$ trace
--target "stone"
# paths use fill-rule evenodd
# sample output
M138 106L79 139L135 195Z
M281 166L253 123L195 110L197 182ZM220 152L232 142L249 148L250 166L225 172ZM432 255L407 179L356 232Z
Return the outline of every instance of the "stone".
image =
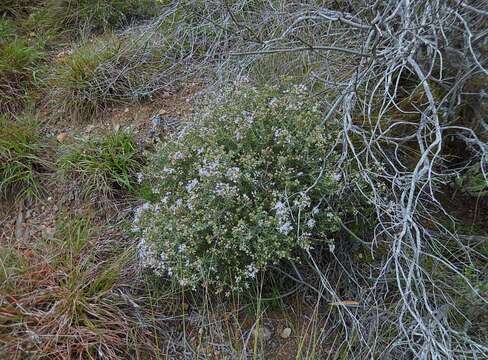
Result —
M68 133L66 132L62 132L58 134L56 138L59 143L63 143L67 137L68 135Z
M287 327L285 328L284 328L280 334L281 338L286 339L290 337L292 331L291 328Z

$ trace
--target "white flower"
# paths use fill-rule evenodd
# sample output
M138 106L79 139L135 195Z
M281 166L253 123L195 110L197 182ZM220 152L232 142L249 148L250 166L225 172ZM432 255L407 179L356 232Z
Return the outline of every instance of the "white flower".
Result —
M258 271L258 269L252 264L250 264L246 266L245 275L246 277L251 279L255 278Z
M182 199L177 199L174 205L171 206L170 209L173 214L176 214L176 210L180 208L181 207L183 203Z
M238 189L234 186L224 183L217 183L214 189L214 191L217 195L222 196L233 196L237 195L238 191Z
M217 195L222 196L225 194L225 184L221 183L219 183L215 186L215 190L214 190Z
M241 141L243 136L242 135L240 131L240 129L237 129L235 132L235 138L237 141Z
M272 109L273 108L277 107L278 103L278 99L275 97L274 97L270 100L269 105Z
M310 206L310 198L305 192L301 192L299 198L295 199L294 204L296 206L300 209L304 209L309 206Z
M285 209L286 211L286 206L283 202L279 201L274 205L274 209L278 212L276 213L280 213L284 211Z
M197 179L194 179L190 181L186 186L186 191L190 193L198 184L199 183Z
M305 94L307 91L307 86L304 84L297 84L299 85L294 85L293 90L298 94Z
M172 168L164 167L163 170L162 170L164 174L169 175L174 173L176 171Z
M227 174L226 174L229 179L233 181L237 181L239 179L240 173L240 169L237 167L232 167L227 170Z
M210 176L210 170L209 172L208 168L200 168L198 172L201 177L205 177Z
M335 244L331 243L333 244L329 244L329 251L332 253L334 253L335 248Z
M288 235L293 229L293 227L290 222L286 222L277 227L278 231L279 232L284 235Z
M137 172L137 181L140 185L144 179L144 175L143 174L139 172L138 174Z
M297 110L300 109L300 108L302 104L301 102L296 102L298 103L290 103L286 106L286 110L291 111Z
M245 112L243 113L244 117L244 120L250 125L252 125L253 124L255 120L254 115L250 112Z
M143 212L151 208L151 204L146 202L147 203L145 203L138 207L134 210L134 216L133 223L136 225L140 222Z
M200 176L203 177L208 177L216 174L219 164L218 160L213 161L208 164L208 163L205 159L204 164L204 166L198 170Z
M288 144L291 143L291 136L288 130L284 129L276 129L274 135L274 139L279 143L284 143Z
M138 254L141 261L141 265L146 268L156 269L161 262L159 260L157 256L154 248L150 244L149 245L143 237L138 244ZM164 259L161 261L164 262Z
M315 219L312 218L308 220L307 223L308 228L313 229L316 223Z
M185 158L185 154L180 151L178 151L174 153L171 156L171 161L174 162L178 160L183 159Z

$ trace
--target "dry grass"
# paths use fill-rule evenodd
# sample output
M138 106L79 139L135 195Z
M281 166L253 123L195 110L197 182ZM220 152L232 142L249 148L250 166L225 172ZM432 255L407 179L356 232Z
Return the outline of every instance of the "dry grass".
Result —
M0 279L1 284L0 309L0 352L12 359L21 358L52 359L92 359L96 358L119 359L136 358L145 352L156 353L154 335L147 322L147 316L130 294L130 284L124 276L131 272L132 248L124 245L120 236L120 244L105 243L99 238L101 230L84 217L60 217L54 234L47 234L42 238L30 238L20 241L12 239L8 244L2 244L0 259L1 268ZM108 231L103 236L117 236L115 232Z

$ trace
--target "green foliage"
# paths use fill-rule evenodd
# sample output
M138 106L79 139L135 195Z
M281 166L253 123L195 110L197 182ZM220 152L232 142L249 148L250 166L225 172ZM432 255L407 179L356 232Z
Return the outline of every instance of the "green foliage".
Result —
M13 29L7 21L0 21L0 34L4 40L0 40L0 112L13 112L19 110L24 104L29 89L32 88L35 77L35 64L42 58L43 54L34 46L32 46L25 40L17 38L11 33Z
M469 169L462 175L456 178L454 184L455 187L463 192L473 196L484 196L488 195L488 183L482 171L480 162L479 162L467 168Z
M0 197L7 197L15 194L17 198L38 196L41 192L40 178L42 173L47 169L49 163L41 157L46 147L39 132L38 125L35 121L29 118L25 118L16 120L10 120L5 116L0 118Z
M198 114L191 125L169 141L160 145L146 170L147 180L157 198L138 209L133 229L140 235L140 254L144 264L162 275L170 275L182 285L210 285L220 289L240 290L249 286L258 273L283 260L291 260L318 244L328 244L332 252L340 227L340 219L347 215L350 219L362 208L352 199L354 187L363 183L353 171L348 177L352 182L347 184L336 166L340 156L340 147L335 145L341 130L333 121L321 127L322 112L313 100L306 96L304 86L295 86L288 92L267 88L259 90L245 87L222 100L223 104L216 106L213 101L205 111Z
M160 72L168 65L164 62L164 47L158 42L159 38L133 35L110 35L85 43L61 60L50 77L49 83L53 90L52 102L57 106L61 106L65 113L69 114L76 120L88 120L105 109L110 105L135 101L144 97L159 85Z
M62 146L62 153L58 161L58 167L64 175L78 182L82 188L83 195L86 196L93 194L97 194L110 197L121 191L133 191L137 182L136 179L136 174L140 167L137 147L132 134L125 131L118 131L112 134L106 135L100 138L90 139L83 139L73 144Z
M93 32L101 32L122 26L134 20L146 18L152 15L157 15L159 7L157 1L153 0L45 0L42 7L32 14L31 23L41 30L50 30L55 29L59 32L67 32L71 35L76 36Z

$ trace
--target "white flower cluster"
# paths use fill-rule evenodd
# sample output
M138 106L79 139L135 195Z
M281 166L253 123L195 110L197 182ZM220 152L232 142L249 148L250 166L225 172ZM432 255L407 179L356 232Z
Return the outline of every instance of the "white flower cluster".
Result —
M211 161L204 160L204 164L198 171L199 176L204 177L209 177L218 175L219 162L217 160Z
M309 196L304 192L300 192L298 197L294 200L294 204L298 209L302 210L310 206L311 202L311 200Z
M217 195L223 197L234 197L238 195L239 193L238 188L227 183L224 183L220 182L215 185L214 192Z
M277 143L282 144L289 144L292 142L292 138L290 132L286 129L276 129L274 133L274 138Z
M276 212L277 221L278 223L277 228L278 232L284 235L288 235L293 229L293 225L291 223L288 209L285 203L281 201L277 201L273 208Z
M238 181L238 180L240 176L240 169L237 167L232 167L228 169L226 174L229 179L230 180L234 182Z
M248 264L246 267L245 273L244 274L246 278L250 279L254 279L259 270L254 264Z
M186 187L185 187L187 192L190 193L192 192L194 188L198 185L199 182L198 179L192 179L191 181L187 183Z

